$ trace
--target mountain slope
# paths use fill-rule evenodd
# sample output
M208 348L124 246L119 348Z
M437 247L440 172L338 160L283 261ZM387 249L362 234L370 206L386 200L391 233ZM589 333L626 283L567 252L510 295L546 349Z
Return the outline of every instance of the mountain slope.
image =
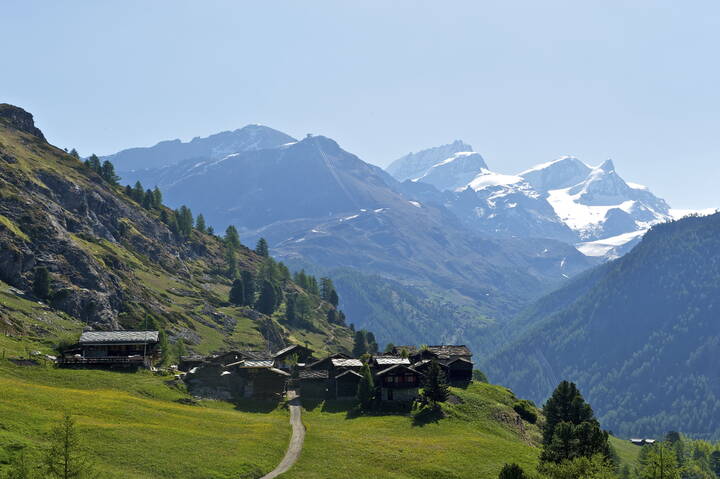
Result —
M430 168L450 158L459 153L466 152L473 152L472 147L459 140L455 140L453 143L423 150L415 153L410 153L392 162L385 170L399 181L411 180L419 178L426 174Z
M113 185L79 160L50 145L27 125L32 125L32 115L16 107L0 104L0 280L14 287L18 298L31 297L37 266L49 270L51 293L46 300L51 307L96 328L105 329L145 327L149 318L168 331L173 340L181 338L192 348L203 352L240 346L262 349L308 340L317 350L333 351L351 349L352 332L341 325L327 323L326 312L331 306L310 295L316 310L310 323L300 326L288 323L281 314L269 318L250 308L232 306L227 301L230 285L227 248L219 238L194 229L182 235L167 225L176 214L164 207L143 208L128 196L120 186ZM239 270L253 271L260 281L268 273L268 261L242 246L233 254ZM11 309L1 314L11 333L23 336L28 330L25 318ZM285 277L279 280L281 290L286 293L310 294Z
M621 258L582 275L563 288L539 301L513 325L517 329L532 326L522 337L486 364L490 375L522 394L542 402L559 378L576 381L598 413L604 426L620 434L640 437L658 435L668 430L682 430L690 434L711 438L720 438L720 391L716 365L720 357L720 324L717 320L720 306L716 298L720 297L720 213L706 217L690 217L671 223L654 226L631 252Z

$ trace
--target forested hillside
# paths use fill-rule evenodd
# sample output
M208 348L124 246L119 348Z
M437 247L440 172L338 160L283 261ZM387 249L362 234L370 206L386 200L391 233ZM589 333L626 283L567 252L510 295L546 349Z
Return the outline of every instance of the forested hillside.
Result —
M235 229L229 228L222 237L215 235L202 216L193 214L187 206L172 210L163 205L160 190L120 186L111 161L101 162L93 155L84 163L74 150L68 153L48 144L29 113L10 105L0 105L0 280L13 287L4 290L7 296L44 302L54 314L63 315L76 325L65 332L71 339L83 324L100 329L156 327L165 330L178 351L188 348L203 352L242 346L256 349L277 348L293 342L307 343L319 351L349 350L352 346L352 331L344 325L344 316L336 309L337 299L330 301L332 283L303 275L297 276L301 284L294 281L287 267L269 257L266 243L262 242L253 250L243 245ZM55 327L29 324L27 315L11 299L0 306L2 332L18 340L29 335L41 339L45 333L64 334ZM288 315L287 303L294 305Z
M543 401L559 377L577 382L594 406L604 427L622 435L643 436L659 435L669 430L680 430L699 437L720 438L720 385L717 366L720 352L720 213L705 217L691 217L653 227L638 246L626 256L583 275L565 287L538 302L514 323L516 328L530 327L522 337L486 364L491 379L506 384L523 396Z

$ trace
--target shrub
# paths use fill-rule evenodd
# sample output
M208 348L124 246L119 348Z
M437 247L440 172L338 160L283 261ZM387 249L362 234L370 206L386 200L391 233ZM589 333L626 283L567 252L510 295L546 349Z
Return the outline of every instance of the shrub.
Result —
M514 411L524 420L532 424L535 424L537 420L537 416L536 409L532 401L527 400L519 400L514 403L513 406Z

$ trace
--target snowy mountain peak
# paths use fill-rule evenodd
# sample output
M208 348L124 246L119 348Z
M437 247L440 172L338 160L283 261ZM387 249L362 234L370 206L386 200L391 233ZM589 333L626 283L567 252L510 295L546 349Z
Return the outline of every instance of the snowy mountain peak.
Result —
M579 183L585 179L592 170L592 168L573 156L564 156L557 160L541 164L520 173L519 176L523 177L534 188L541 192L546 192L551 190L570 187Z
M440 190L454 190L458 188L464 187L481 171L488 167L480 154L470 151L463 151L455 153L450 157L432 166L421 176L412 180L433 185Z
M610 172L614 172L615 168L613 161L610 159L608 159L599 166L598 169L602 170L609 173Z
M392 162L385 170L396 179L401 182L406 180L419 178L424 175L430 168L437 164L449 159L457 153L464 152L473 152L473 147L460 140L455 140L454 142L436 147L427 149L414 153L410 153Z

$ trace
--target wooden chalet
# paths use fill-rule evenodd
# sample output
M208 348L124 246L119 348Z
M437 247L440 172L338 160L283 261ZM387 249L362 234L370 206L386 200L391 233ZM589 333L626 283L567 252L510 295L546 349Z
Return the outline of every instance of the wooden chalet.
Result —
M273 358L276 362L279 369L288 370L294 366L312 361L312 355L314 351L312 349L296 344L287 347L278 351L272 355ZM295 358L298 361L293 365Z
M348 369L340 373L334 378L335 391L335 399L356 399L358 388L362 375L358 372L352 369Z
M327 399L330 395L330 380L328 371L323 369L305 369L298 372L298 379L300 390L300 397L308 399Z
M380 371L375 374L375 382L379 392L379 398L383 401L403 401L401 402L413 401L418 395L422 380L423 374L409 366L401 364L396 364Z
M472 352L465 345L437 345L418 348L411 346L396 346L393 350L394 353L400 354L405 351L413 364L413 368L419 371L424 372L431 361L436 360L445 373L448 383L457 387L463 387L468 385L472 379L472 373L474 366L472 359Z
M58 362L61 366L70 367L74 366L139 367L149 367L160 358L159 331L91 331L82 333L76 347L64 353Z
M224 366L222 375L226 376L226 380L232 380L236 389L236 395L248 398L252 397L257 398L277 398L281 397L285 390L286 383L291 374L275 367L275 360L270 360L243 360L230 364Z

